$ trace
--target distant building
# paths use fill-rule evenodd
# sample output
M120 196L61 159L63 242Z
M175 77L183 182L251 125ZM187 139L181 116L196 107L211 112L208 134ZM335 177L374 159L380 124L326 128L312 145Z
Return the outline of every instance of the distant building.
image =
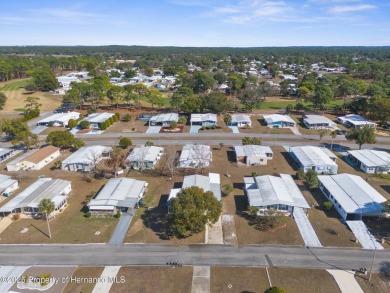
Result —
M185 176L183 181L182 188L178 188L172 189L169 195L168 202L172 199L177 197L177 195L182 189L194 186L201 188L206 192L211 191L216 199L221 202L221 193L220 174L210 172L208 176L198 175L200 174Z
M208 113L206 114L191 114L190 122L191 126L194 125L209 126L213 126L217 125L217 115L215 114Z
M287 127L294 127L296 126L296 122L290 117L286 115L275 114L271 114L269 115L264 115L263 117L265 125L269 126L270 127L282 127L280 128Z
M179 166L183 168L198 168L207 167L209 166L211 161L212 161L212 154L211 147L207 145L200 145L194 144L196 145L185 145L182 150L179 160Z
M104 113L94 113L87 116L84 120L89 122L91 126L91 128L96 129L101 129L101 124L106 121L110 118L116 115L112 113L102 112Z
M3 206L0 209L0 213L7 215L11 213L17 213L34 214L39 213L39 203L44 199L48 199L54 202L55 208L56 211L63 207L67 202L67 196L71 190L71 183L72 182L58 179L46 178L40 178L21 192L14 197Z
M319 174L337 174L338 169L338 165L336 163L337 156L333 154L329 149L312 146L298 146L296 147L290 147L289 152L297 167L301 169L305 172L311 169L316 171Z
M369 150L365 149L365 150L348 151L348 156L360 169L366 173L374 174L376 173L380 173L382 174L390 172L390 153L383 151Z
M303 119L303 122L307 128L312 129L327 129L336 128L336 123L327 118L327 117L319 115L305 115Z
M235 115L231 115L232 119L231 122L228 123L228 126L247 127L251 126L251 124L252 122L249 115L241 114L233 114Z
M376 216L381 215L383 208L382 203L386 202L386 199L363 179L359 176L348 174L340 174L336 175L318 176L320 189L327 198L328 200L332 202L334 206L341 216L343 220L349 221L354 220L361 220L363 216Z
M37 122L38 127L39 126L49 126L51 123L54 126L64 127L68 126L68 123L70 119L78 120L80 116L80 113L76 112L68 112L66 113L56 113Z
M172 121L178 122L179 115L176 113L168 113L166 114L159 114L150 118L149 123L150 126L165 126L169 125Z
M163 154L165 148L153 146L144 146L142 147L134 148L127 158L126 161L130 163L129 164L130 168L137 169L153 169Z
M13 160L7 164L7 171L31 170L39 170L50 163L54 160L60 156L60 149L56 147L50 145L39 149L31 150L25 153L21 156Z
M92 171L101 160L110 157L110 153L113 148L99 145L94 145L96 146L83 147L79 149L67 158L62 161L62 170L73 171L78 171L87 172Z
M16 153L14 149L6 148L0 148L0 162L4 161L14 156Z
M267 175L254 177L244 177L245 187L245 191L248 198L249 206L253 206L259 209L261 211L259 212L271 209L292 214L295 207L306 209L306 210L310 208L309 204L306 201L300 190L294 181L291 175L285 174L280 174L280 177Z
M118 210L121 212L127 212L133 214L136 206L143 197L146 191L148 184L147 182L128 178L111 178L94 199L91 200L87 205L93 217L105 217L114 215Z
M8 197L13 194L13 192L19 188L19 186L18 181L11 178L10 176L6 175L0 174L0 195L6 197ZM0 203L2 200L3 199L0 199Z
M376 123L372 122L369 121L362 117L362 116L354 114L349 114L349 115L338 117L337 120L345 126L348 127L359 128L365 126L367 126L371 128L374 128L378 125Z
M269 146L251 145L243 145L241 146L234 146L234 148L236 155L236 162L239 164L249 166L266 165L268 161L272 159L273 157L273 153L270 147Z

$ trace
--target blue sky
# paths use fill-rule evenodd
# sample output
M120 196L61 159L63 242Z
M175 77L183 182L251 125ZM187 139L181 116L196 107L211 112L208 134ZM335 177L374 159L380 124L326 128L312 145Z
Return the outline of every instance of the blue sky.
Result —
M219 0L126 0L77 0L58 1L54 0L29 0L7 1L3 0L0 11L0 45L111 45L192 46L222 46L239 47L262 46L325 46L340 45L345 46L358 45L371 46L390 45L390 0L382 0L245 0L241 1Z

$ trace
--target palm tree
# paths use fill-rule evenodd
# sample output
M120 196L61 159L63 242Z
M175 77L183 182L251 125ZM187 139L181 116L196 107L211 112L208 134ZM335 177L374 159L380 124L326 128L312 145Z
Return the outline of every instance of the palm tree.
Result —
M38 206L38 208L41 213L45 213L45 217L47 222L49 235L49 238L51 238L51 232L49 223L48 216L51 213L55 210L55 206L54 202L49 199L42 199Z
M332 138L331 142L331 146L330 148L332 151L333 147L333 142L336 137L337 137L337 133L334 129L330 134L331 138Z

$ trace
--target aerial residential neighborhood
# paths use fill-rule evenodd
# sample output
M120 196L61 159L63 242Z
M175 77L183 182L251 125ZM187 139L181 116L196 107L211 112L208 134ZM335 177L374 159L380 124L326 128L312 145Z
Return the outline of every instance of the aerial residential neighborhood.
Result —
M90 3L72 0L66 3L23 0L3 3L0 16L3 29L0 50L0 292L106 293L113 292L146 292L367 293L390 292L390 49L387 31L389 7L385 1L272 1L161 1L157 3L124 1Z

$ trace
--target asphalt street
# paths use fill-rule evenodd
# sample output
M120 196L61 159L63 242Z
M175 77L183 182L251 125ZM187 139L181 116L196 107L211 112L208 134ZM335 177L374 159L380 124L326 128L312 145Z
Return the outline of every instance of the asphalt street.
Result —
M263 267L267 266L299 268L344 269L349 270L364 267L369 269L373 258L374 250L343 248L310 248L294 246L247 246L243 248L237 248L225 245L193 245L176 247L171 245L147 244L108 245L102 244L87 244L85 245L0 245L0 265L12 265L16 266L29 265L75 265L90 266L113 265L165 265L171 261L177 261L185 265L230 266L256 266ZM377 251L374 266L375 271L390 270L390 251Z

